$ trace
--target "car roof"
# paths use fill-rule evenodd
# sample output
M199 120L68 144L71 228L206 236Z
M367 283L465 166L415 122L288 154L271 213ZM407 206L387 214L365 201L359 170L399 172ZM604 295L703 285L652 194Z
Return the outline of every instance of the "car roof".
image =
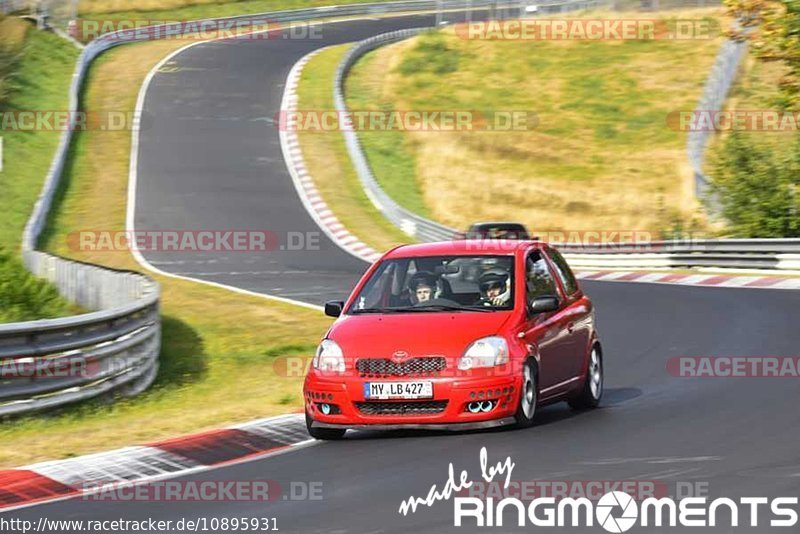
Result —
M522 223L514 222L497 221L493 222L481 222L475 223L470 226L469 230L479 230L495 228L501 229L518 230L525 230L527 234L526 227Z
M458 255L468 256L473 255L514 255L517 251L524 250L530 247L541 248L542 242L526 240L482 239L473 240L472 239L406 245L402 245L390 251L385 255L385 259L390 259L414 257Z

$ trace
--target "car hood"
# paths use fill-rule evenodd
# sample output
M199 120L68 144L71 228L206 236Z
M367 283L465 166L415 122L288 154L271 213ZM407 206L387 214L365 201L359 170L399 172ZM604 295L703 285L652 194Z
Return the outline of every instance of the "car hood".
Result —
M428 356L434 355L444 356L450 360L459 358L470 343L480 338L497 334L513 312L462 312L448 313L442 312L376 315L352 315L344 316L333 325L327 337L338 343L349 361L358 358L380 358Z

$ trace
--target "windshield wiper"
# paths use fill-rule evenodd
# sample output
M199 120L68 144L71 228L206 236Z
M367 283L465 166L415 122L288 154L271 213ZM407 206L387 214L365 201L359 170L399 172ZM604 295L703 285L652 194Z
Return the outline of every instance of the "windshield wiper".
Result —
M492 307L462 306L456 306L440 304L411 307L389 308L370 308L354 310L350 314L377 314L404 313L408 312L413 313L419 313L435 311L463 311L490 312L496 309Z
M349 313L354 314L380 314L387 313L385 314L402 312L408 310L405 308L366 308L364 309L360 309L354 310Z
M488 312L492 311L492 308L477 307L469 306L455 306L449 305L437 304L435 305L421 306L407 309L406 311L421 312L430 310L437 311L469 311Z

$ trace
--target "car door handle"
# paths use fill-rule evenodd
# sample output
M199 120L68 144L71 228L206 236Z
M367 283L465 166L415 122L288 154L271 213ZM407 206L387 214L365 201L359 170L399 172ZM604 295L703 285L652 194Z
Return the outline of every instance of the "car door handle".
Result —
M575 324L574 322L570 322L569 324L568 322L567 329L568 333L572 334L575 328Z

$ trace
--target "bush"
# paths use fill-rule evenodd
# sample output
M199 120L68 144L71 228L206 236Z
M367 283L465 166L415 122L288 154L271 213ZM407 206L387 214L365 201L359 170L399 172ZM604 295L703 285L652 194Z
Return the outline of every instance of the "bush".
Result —
M15 81L15 74L21 53L21 46L17 43L7 40L6 35L2 35L7 31L7 20L0 14L0 111L5 110L9 98L12 92L16 88Z
M15 49L0 42L0 111L5 109L5 105L10 95L13 84L13 73L18 55Z
M0 323L23 321L55 317L64 315L69 311L68 306L60 297L56 289L45 281L37 278L25 270L22 264L10 254L0 250Z
M418 73L428 73L438 75L447 74L457 71L462 57L462 52L450 46L444 36L437 32L432 31L421 34L414 48L408 53L399 66L399 72L406 76Z
M800 237L800 136L796 136L789 142L781 144L757 140L751 135L733 132L724 141L720 152L715 159L711 191L718 201L731 230L740 237L755 238Z

